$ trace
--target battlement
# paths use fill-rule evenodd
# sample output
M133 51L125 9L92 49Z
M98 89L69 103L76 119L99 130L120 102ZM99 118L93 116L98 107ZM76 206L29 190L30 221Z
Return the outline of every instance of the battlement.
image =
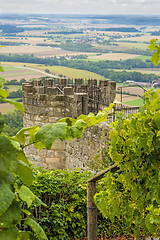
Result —
M116 83L106 80L88 80L76 79L72 80L62 79L57 80L51 79L45 79L43 83L41 80L35 80L31 82L26 82L22 84L23 104L25 109L24 118L24 127L30 127L34 125L42 126L47 123L53 123L64 117L71 117L76 118L82 114L87 114L90 112L96 113L106 107L112 102L114 101L116 88ZM84 168L81 158L82 153L85 157L86 161L89 161L90 157L92 156L93 152L100 148L101 144L98 143L97 138L99 138L101 130L95 134L92 140L92 145L89 152L87 143L87 147L84 151L84 143L90 134L92 138L92 133L88 131L81 141L79 142L75 140L68 143L59 141L54 143L52 149L48 151L44 148L40 153L33 146L26 148L26 152L34 164L51 168L61 168L70 167L68 168L79 167Z
M114 100L115 96L116 83L106 80L99 80L101 81L93 80L89 80L75 79L69 82L65 79L61 79L57 82L52 79L45 79L43 84L41 80L35 80L31 82L27 82L23 83L22 87L23 97L23 104L25 108L25 112L35 115L48 116L57 118L68 117L77 117L81 114L87 114L90 112L96 113L104 107L109 105Z

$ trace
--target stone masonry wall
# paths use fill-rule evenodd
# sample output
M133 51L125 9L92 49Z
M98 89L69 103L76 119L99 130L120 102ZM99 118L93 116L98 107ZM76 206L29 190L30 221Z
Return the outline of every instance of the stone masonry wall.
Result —
M53 79L46 79L43 84L41 80L35 80L31 82L25 82L22 87L23 95L23 104L25 108L24 119L24 127L30 127L34 125L42 126L47 123L53 123L62 118L67 117L71 117L75 118L82 114L88 114L92 109L92 112L96 113L104 107L103 105L108 105L115 99L115 83L110 81L102 80L98 83L97 80L89 80L87 84L83 85L81 79L75 79L74 84L67 85L67 79L61 79L58 84L54 84ZM99 148L104 147L103 141L99 141L102 131L101 126L96 126L85 131L83 137L80 139L75 139L69 142L62 141L58 140L54 142L51 150L42 149L40 152L32 146L26 148L26 153L35 165L43 166L46 168L60 168L58 169L68 168L72 169L75 167L85 168L90 162L92 157Z

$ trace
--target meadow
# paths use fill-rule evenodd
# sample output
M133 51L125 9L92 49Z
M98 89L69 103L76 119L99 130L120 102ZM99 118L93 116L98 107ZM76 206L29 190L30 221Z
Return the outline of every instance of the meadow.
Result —
M84 70L82 70L71 68L60 66L49 66L45 67L45 66L42 67L43 66L37 68L40 69L45 70L46 68L49 69L52 74L61 75L65 76L64 77L70 78L74 78L91 79L98 79L96 80L107 79L102 76L98 74Z
M56 76L61 75L65 76L69 78L76 78L91 79L95 79L99 80L101 79L105 79L105 78L98 74L94 73L84 70L75 69L66 67L58 66L48 66L37 64L19 63L2 62L2 67L3 65L6 70L5 73L2 73L5 79L5 74L7 77L8 73L12 79L15 78L19 77L19 79L25 78L26 80L26 75L25 74L28 69L25 68L29 68L33 70L34 74L32 72L32 78L37 76L38 79L40 74L39 72L37 72L38 70L43 72L43 74L41 73L41 77L47 75L45 76L49 75L44 71L47 69L52 73L50 74L58 75ZM17 72L10 73L13 69L17 69L17 71ZM20 76L20 72L18 72L19 69L23 70L22 71ZM17 68L13 67L13 65L17 65ZM8 70L5 68L7 64L8 68ZM22 67L23 68L18 68L18 67ZM6 65L4 66L3 64L4 64ZM7 81L7 78L6 79Z

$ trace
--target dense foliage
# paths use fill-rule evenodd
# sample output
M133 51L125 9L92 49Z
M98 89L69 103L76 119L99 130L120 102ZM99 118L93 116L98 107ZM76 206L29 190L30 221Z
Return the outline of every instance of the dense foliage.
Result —
M22 82L23 84L26 80L23 78L19 81L16 80L18 79L7 80L5 84L4 85L4 86L11 85L22 85Z
M103 214L114 222L115 217L126 219L131 229L133 229L134 235L138 238L140 234L145 234L147 235L152 234L156 236L160 229L160 177L159 179L160 144L160 90L155 91L149 90L145 95L145 105L140 110L138 114L134 114L125 119L121 118L117 118L110 126L112 129L110 133L111 143L109 150L109 154L113 162L118 164L121 171L118 175L112 175L108 173L105 180L106 186L106 190L99 193L95 198L97 205Z
M67 170L44 170L40 169L35 172L36 176L36 180L32 186L32 191L46 203L48 207L37 208L35 212L36 212L37 219L45 231L47 235L50 240L55 240L80 239L86 236L86 221L87 217L86 188L86 180L91 177L91 173L87 171L82 172L78 170L71 172Z
M4 114L4 120L5 122L4 131L6 135L12 136L16 135L17 132L20 131L20 130L23 126L23 115L21 111L15 110L15 111L7 113L8 114Z
M0 30L2 30L2 34L11 33L15 33L24 32L24 28L18 27L13 25L7 24L0 24Z
M87 235L87 187L86 180L93 175L88 171L83 171L83 172L78 169L73 171L65 170L49 170L37 169L33 171L36 176L36 181L32 184L31 189L43 202L47 204L47 207L37 207L32 210L36 219L44 229L47 235L50 240L60 240L81 239ZM110 220L105 218L98 212L98 237L105 237L109 238L124 235L131 235L130 229L127 226L126 222L123 220L117 220L115 224L112 224ZM100 183L97 190L98 191L104 187L104 184Z
M22 91L23 90L19 89L16 91L12 91L7 98L22 98Z

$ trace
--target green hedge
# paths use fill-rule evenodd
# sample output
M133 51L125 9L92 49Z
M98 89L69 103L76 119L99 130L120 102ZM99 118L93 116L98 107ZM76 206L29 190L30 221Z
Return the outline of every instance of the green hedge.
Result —
M88 171L84 171L76 170L72 171L66 170L48 170L38 169L34 171L36 178L31 188L34 193L41 198L42 201L47 204L48 207L41 206L33 209L34 215L37 220L43 228L47 235L50 240L68 240L81 239L87 235L87 191L86 180L93 175ZM103 218L99 212L98 219L98 235L103 237L104 236L111 237L124 234L128 234L129 232L126 227L122 221L115 222L115 225ZM103 184L98 184L102 190Z

